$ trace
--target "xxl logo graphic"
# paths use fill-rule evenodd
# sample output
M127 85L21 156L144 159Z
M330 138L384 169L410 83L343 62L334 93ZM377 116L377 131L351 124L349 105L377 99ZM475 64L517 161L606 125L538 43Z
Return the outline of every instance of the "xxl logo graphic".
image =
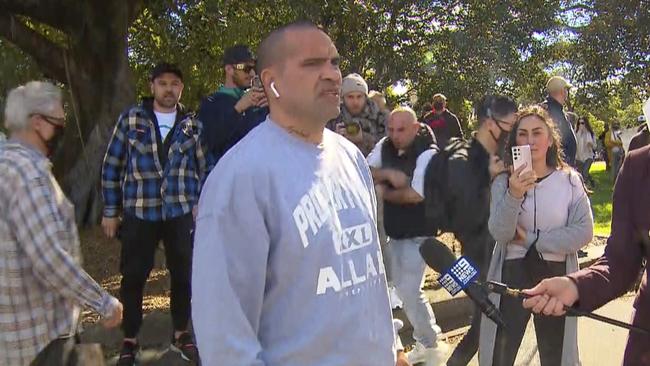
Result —
M346 253L362 248L371 244L373 240L372 227L368 222L363 224L344 229L342 232L334 232L334 244L336 253L340 255Z

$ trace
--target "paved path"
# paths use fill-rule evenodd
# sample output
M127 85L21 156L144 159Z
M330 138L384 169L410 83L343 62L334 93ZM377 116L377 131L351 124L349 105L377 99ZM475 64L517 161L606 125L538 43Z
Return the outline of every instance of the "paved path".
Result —
M627 330L587 318L579 318L578 323L578 344L581 362L583 366L612 366L621 365L627 337ZM629 323L633 307L634 294L628 294L611 302L600 309L595 313ZM532 322L530 322L515 365L538 366L540 362L536 351L536 341ZM474 366L479 365L476 356L469 365Z

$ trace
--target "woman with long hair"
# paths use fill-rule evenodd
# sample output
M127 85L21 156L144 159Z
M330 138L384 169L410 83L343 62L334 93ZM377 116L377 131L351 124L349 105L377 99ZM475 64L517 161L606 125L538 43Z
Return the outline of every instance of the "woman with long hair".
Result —
M558 134L555 125L546 111L537 105L521 111L510 135L506 152L510 153L512 146L530 145L532 156L532 167L524 166L496 177L491 188L492 196L489 229L497 243L494 250L488 273L488 279L505 283L514 288L528 288L542 279L574 272L578 269L577 251L592 240L593 230L593 220L588 197L580 175L566 165L562 157ZM531 315L530 311L523 308L520 299L509 297L500 297L494 294L489 297L499 307L508 327L500 328L484 316L482 321L479 359L481 365L509 366L514 364ZM541 366L579 365L577 345L577 324L575 318L556 318L534 315L534 322ZM511 153L505 160L512 164Z
M578 119L576 128L577 150L576 161L578 170L581 174L584 181L592 188L596 185L589 173L590 168L593 162L594 154L594 150L596 142L593 130L590 124L589 119L585 116Z

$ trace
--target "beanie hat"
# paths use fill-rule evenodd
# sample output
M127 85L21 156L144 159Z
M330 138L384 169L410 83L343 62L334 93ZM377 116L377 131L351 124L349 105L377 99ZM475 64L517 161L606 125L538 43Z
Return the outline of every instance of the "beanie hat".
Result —
M348 75L343 79L342 84L342 90L341 95L344 96L352 92L360 92L366 95L368 94L368 86L365 80L358 74L353 73Z

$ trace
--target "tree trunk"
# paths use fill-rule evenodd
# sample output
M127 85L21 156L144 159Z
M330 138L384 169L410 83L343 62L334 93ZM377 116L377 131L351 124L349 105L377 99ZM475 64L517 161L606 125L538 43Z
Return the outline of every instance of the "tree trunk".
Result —
M70 103L79 124L68 129L66 139L67 144L63 158L60 162L60 171L64 190L75 206L77 221L81 224L90 224L99 222L102 207L100 182L102 161L116 121L119 115L134 99L133 81L126 53L126 35L118 42L122 44L121 50L109 58L94 57L83 50L91 44L101 44L100 40L88 39L89 45L82 44L72 50L76 56L70 58L68 84L71 96Z
M59 178L67 195L75 205L76 217L79 224L90 224L97 223L101 217L102 203L100 180L101 176L101 166L108 142L119 114L134 100L132 77L126 55L118 55L124 59L120 62L88 62L84 65L70 68L70 76L69 88L71 93L70 104L76 105L70 109L76 109L76 119L81 123L68 129L66 139L67 144L61 159L54 162L59 164ZM105 75L86 79L82 76L89 70L97 70ZM78 60L84 60L81 56Z
M81 224L98 223L102 208L100 183L101 165L107 144L118 116L134 99L134 88L127 53L128 28L144 6L144 0L123 1L87 1L71 2L59 0L0 0L0 34L32 56L45 75L67 85L70 94L69 109L72 113L64 141L66 146L54 159L55 172L68 196L75 205L77 222ZM65 39L62 44L54 42L26 23L21 17L26 17L33 22L45 24L61 31Z

